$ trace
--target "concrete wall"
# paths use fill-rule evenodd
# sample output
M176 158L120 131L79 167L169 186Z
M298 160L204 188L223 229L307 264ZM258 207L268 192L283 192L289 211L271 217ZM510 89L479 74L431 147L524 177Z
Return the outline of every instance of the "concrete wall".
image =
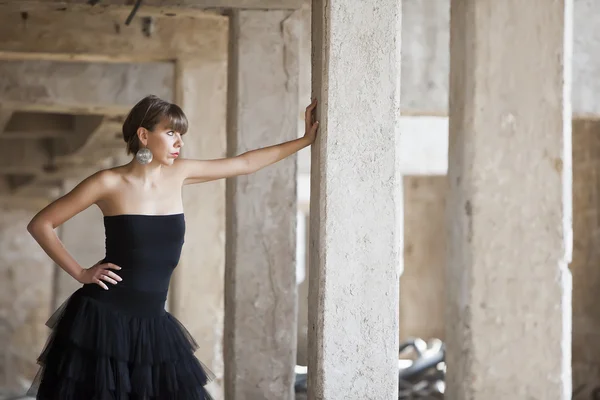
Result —
M599 304L600 278L600 122L580 120L573 123L573 199L574 215L573 222L574 236L573 259L571 266L573 277L573 344L572 348L573 382L574 390L584 384L589 386L575 399L588 399L593 385L600 386L600 350L597 344L600 340L600 308Z
M444 339L445 285L446 250L445 245L445 225L446 176L404 176L404 271L400 280L400 335L402 340L410 337L435 338Z
M27 385L27 380L32 378L37 369L36 358L46 341L48 330L44 324L50 315L54 264L39 247L26 231L26 226L34 214L29 211L17 209L0 208L0 280L2 284L0 292L0 387L17 389Z
M402 113L407 114L434 115L447 115L448 104L449 38L449 23L450 17L449 0L403 0L402 43ZM573 86L572 103L574 115L600 115L600 102L598 98L600 91L600 82L597 78L600 74L600 32L597 28L600 23L600 2L593 0L574 0L573 63Z

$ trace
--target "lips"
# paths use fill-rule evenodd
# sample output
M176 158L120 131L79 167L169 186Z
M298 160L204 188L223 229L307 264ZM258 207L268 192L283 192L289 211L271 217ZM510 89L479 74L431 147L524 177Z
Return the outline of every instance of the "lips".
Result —
M177 157L179 156L179 153L169 153L172 155L170 156Z

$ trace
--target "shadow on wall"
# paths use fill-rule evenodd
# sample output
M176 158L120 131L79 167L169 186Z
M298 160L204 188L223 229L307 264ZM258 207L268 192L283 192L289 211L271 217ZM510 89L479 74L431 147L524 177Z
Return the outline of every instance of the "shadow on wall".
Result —
M445 250L446 234L445 230L446 176L405 176L403 184L404 196L404 271L400 280L400 340L412 337L420 337L426 340L433 338L444 339L445 275L445 267L446 255Z
M600 304L598 300L600 288L600 210L600 121L586 120L573 120L573 131L573 259L570 267L573 277L573 297L572 301L573 319L572 347L573 389L578 393L573 400L600 399L600 349L597 344L600 340ZM597 397L592 397L595 390Z

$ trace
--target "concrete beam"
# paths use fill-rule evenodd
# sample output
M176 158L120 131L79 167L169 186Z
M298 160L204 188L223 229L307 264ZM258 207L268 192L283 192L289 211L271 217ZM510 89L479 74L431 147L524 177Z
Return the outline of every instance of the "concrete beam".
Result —
M24 19L22 13L17 11L0 12L0 59L14 60L31 58L60 61L123 62L154 61L172 61L177 59L202 57L206 61L224 61L225 56L214 50L222 47L220 36L214 33L228 28L228 17L206 13L200 17L175 19L166 17L153 19L151 32L143 29L142 23L135 23L128 26L124 25L122 19L109 13L69 12L47 10L29 12Z
M52 145L44 146L40 150L40 144L49 144L49 142L30 140L9 140L4 138L0 140L0 144L5 148L15 148L19 150L21 155L26 154L17 160L9 159L5 165L0 165L0 172L5 174L25 172L33 176L31 180L22 183L13 187L11 192L20 196L39 197L41 187L43 193L47 193L46 186L54 187L62 181L69 178L80 178L96 171L120 151L124 151L125 145L121 139L114 134L120 130L120 122L96 116L76 116L74 128L76 135L72 133L68 140L60 140L52 142Z
M4 133L0 129L0 139L12 139L16 140L25 139L34 139L57 138L72 139L78 134L73 128L74 121L76 116L69 114L62 114L22 112L17 111L11 114L10 122L5 125ZM2 116L2 108L0 108L0 116Z
M57 131L68 131L73 129L74 119L74 114L34 112L27 112L15 111L8 125L6 126L5 133L16 131L25 131L29 132L36 131L52 130Z
M1 107L0 108L0 135L2 135L5 129L13 114L13 110Z
M52 199L57 198L60 194L60 188L59 190L60 180L55 182L40 182L36 184L30 184L19 187L13 195L19 198L45 198Z
M38 180L43 180L42 176L61 167L80 165L95 165L113 156L118 149L124 149L124 143L116 135L120 129L120 123L110 119L97 116L78 116L75 121L74 130L66 140L37 140L30 138L17 140L4 138L0 138L0 174L18 174L23 173L36 175L36 179L26 185L35 185ZM60 180L60 177L55 177L51 180Z
M68 130L42 130L38 131L12 131L0 133L0 139L11 139L15 140L30 139L67 139L73 137L75 134L75 132Z
M36 212L48 205L53 199L50 195L45 195L36 197L28 196L24 196L6 195L0 194L0 207L10 209L22 209L34 211Z
M78 131L77 141L73 140L62 141L62 155L57 155L56 160L56 165L77 164L94 164L107 158L112 157L119 151L124 152L126 147L121 134L122 127L120 122L106 118L99 121L84 120L77 123L76 131Z
M11 185L0 185L0 204L2 204L2 198L10 199L11 198L34 200L33 204L39 204L38 200L50 202L57 198L60 194L60 188L63 181L71 179L80 180L85 177L89 176L101 169L109 168L113 165L111 159L105 159L95 164L89 163L83 166L79 165L75 166L71 165L57 166L53 167L51 171L46 172L42 174L33 175L32 179L19 185L14 185L14 182L8 182L8 179L3 180ZM9 178L8 174L4 178Z
M79 113L124 114L143 96L152 93L169 100L173 100L174 74L174 65L170 63L141 63L135 64L79 63L40 61L6 61L0 63L0 102L13 109Z
M225 9L229 8L240 9L254 9L287 10L299 9L305 0L145 0L139 14L147 12L149 8L153 12L170 13L184 13L188 11L208 9ZM131 1L119 0L100 0L96 6L90 6L88 0L49 0L41 1L1 0L0 6L4 6L11 10L27 11L45 9L59 9L92 10L103 9L107 7L122 8L132 9Z
M40 174L51 164L51 155L49 147L45 142L37 140L21 140L19 141L0 139L0 174Z

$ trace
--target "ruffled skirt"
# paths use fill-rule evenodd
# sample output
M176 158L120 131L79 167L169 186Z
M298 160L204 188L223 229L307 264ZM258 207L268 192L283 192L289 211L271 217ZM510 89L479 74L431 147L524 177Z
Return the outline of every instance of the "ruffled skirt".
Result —
M194 355L197 344L183 325L164 309L165 293L154 293L116 290L112 288L108 291L87 285L74 293L54 314L47 323L52 332L38 360L41 367L27 395L43 400L210 400L210 396L204 387L212 377Z

